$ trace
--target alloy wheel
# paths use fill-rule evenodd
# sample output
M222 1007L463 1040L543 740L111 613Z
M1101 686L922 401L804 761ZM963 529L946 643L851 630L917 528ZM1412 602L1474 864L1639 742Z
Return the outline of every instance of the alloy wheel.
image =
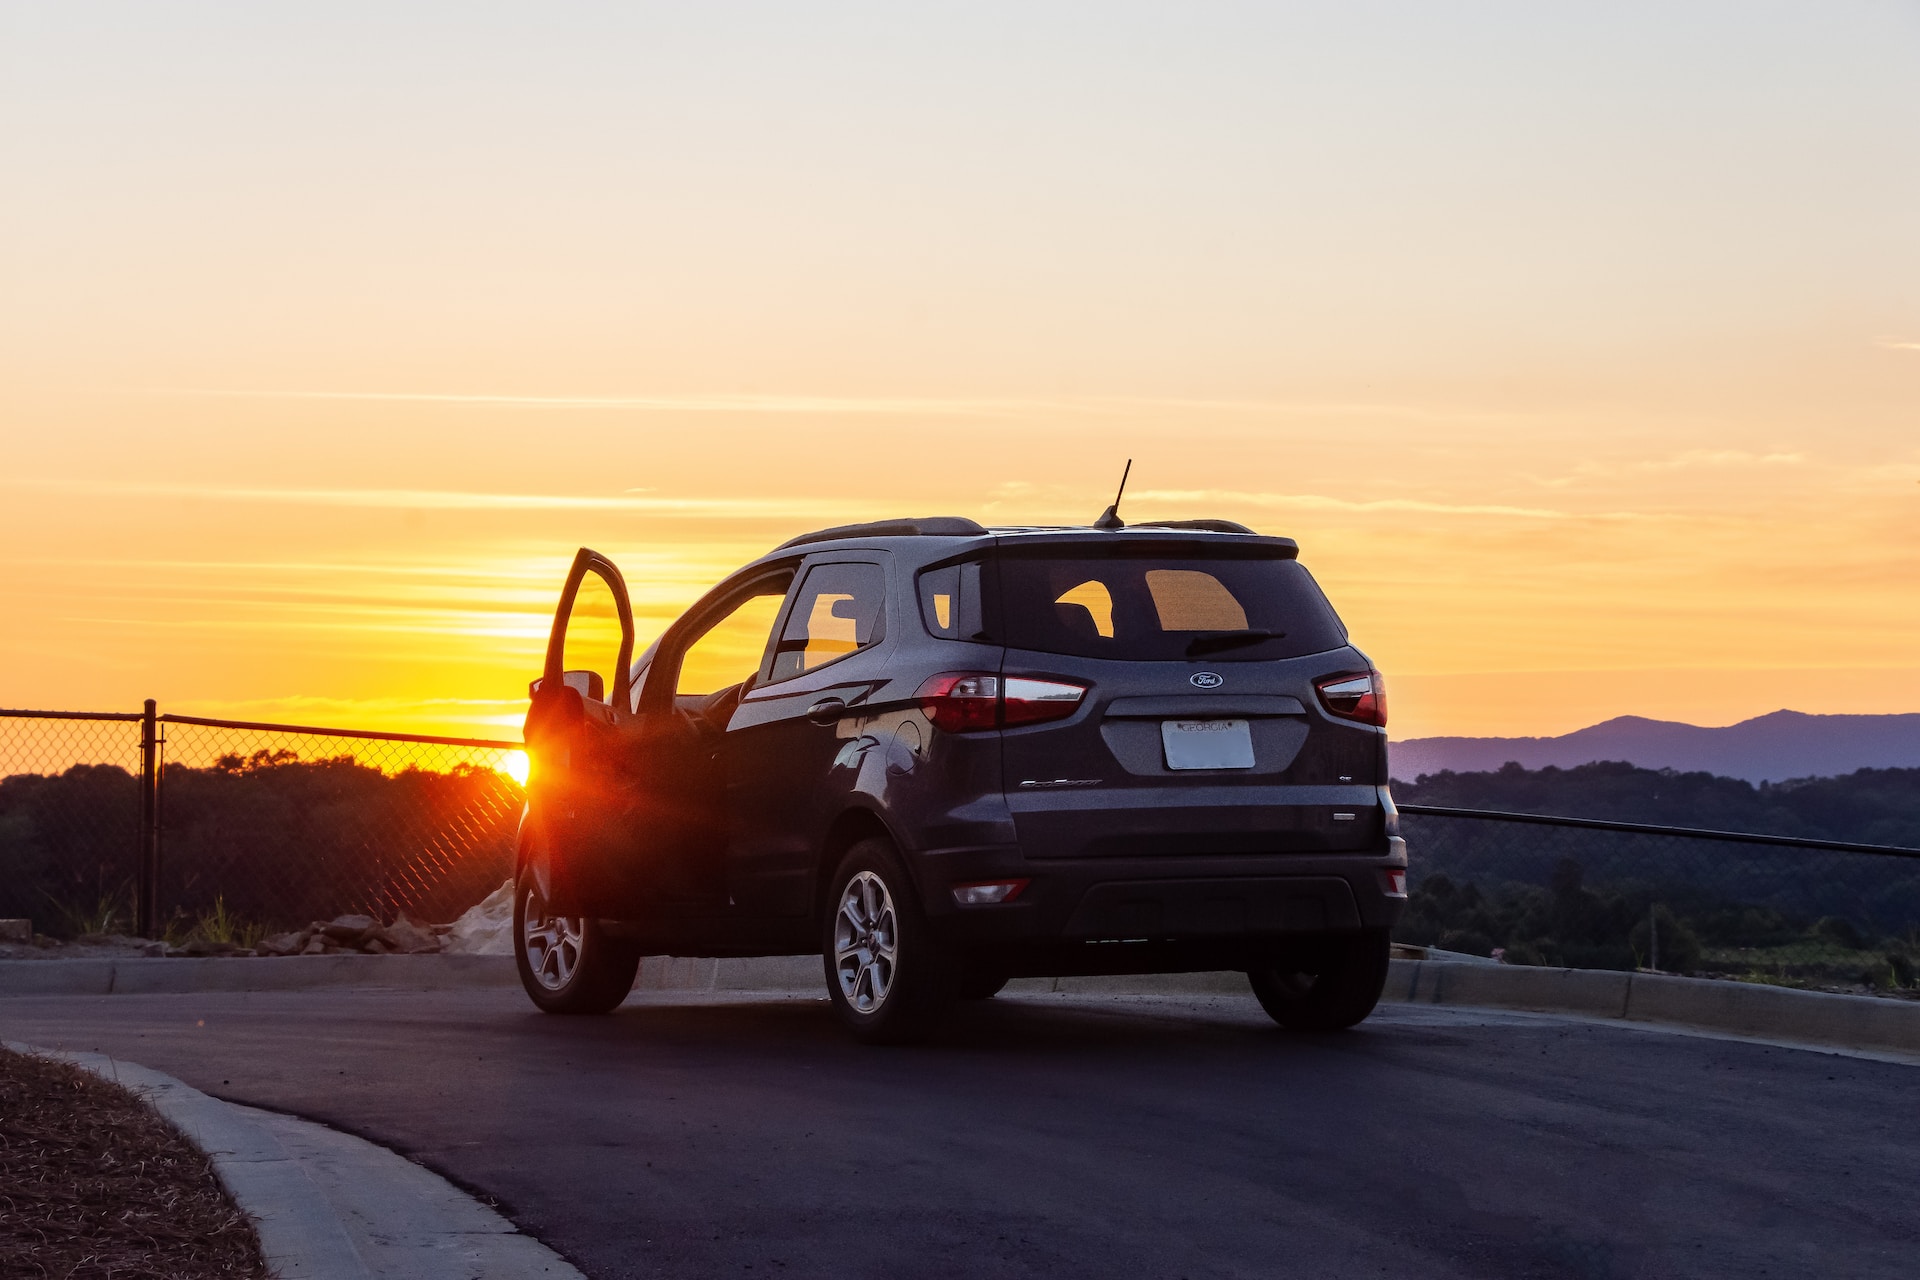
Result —
M871 871L859 871L843 887L834 922L834 950L836 974L842 995L850 1007L861 1013L874 1013L884 1004L895 982L898 946L897 919L894 904L884 880Z
M559 991L568 986L579 963L584 925L584 918L552 915L536 885L530 883L525 891L521 945L535 980L546 990Z

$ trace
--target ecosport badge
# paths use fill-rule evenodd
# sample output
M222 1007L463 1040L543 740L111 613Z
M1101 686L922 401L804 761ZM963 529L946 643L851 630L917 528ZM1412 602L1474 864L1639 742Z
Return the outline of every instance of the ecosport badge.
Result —
M1198 688L1209 689L1220 687L1224 682L1224 678L1217 673L1210 671L1200 671L1192 674L1189 678L1191 684Z

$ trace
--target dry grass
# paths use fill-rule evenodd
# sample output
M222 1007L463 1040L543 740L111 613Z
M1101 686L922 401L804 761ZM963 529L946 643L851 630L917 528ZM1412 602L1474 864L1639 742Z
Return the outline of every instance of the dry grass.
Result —
M264 1280L268 1275L253 1226L220 1186L208 1158L135 1096L74 1067L0 1050L0 1275L12 1280L208 1280L236 1277Z

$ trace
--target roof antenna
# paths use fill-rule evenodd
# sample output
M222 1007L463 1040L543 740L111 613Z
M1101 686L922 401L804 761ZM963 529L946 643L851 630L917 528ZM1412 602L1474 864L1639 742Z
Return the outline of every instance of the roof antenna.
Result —
M1106 530L1117 530L1126 526L1116 513L1126 485L1131 466L1130 457L1126 463L1121 482L1114 501L1099 518L1093 522L1092 528Z

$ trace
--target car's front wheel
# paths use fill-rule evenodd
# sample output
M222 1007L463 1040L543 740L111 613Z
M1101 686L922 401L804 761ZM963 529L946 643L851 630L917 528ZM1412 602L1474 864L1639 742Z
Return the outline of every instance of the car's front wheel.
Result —
M543 1012L566 1014L603 1014L617 1007L631 991L640 958L636 946L607 935L600 921L586 917L557 915L550 909L539 868L529 859L516 875L513 931L517 968L527 994Z
M1248 971L1254 993L1268 1015L1285 1028L1307 1031L1332 1031L1350 1027L1365 1019L1377 1004L1389 972L1390 940L1386 930L1367 930L1321 941L1273 966Z
M823 914L823 955L830 998L841 1021L861 1040L872 1043L899 1043L921 1037L957 993L957 971L951 957L933 936L890 842L875 837L854 845L841 860L831 880Z

